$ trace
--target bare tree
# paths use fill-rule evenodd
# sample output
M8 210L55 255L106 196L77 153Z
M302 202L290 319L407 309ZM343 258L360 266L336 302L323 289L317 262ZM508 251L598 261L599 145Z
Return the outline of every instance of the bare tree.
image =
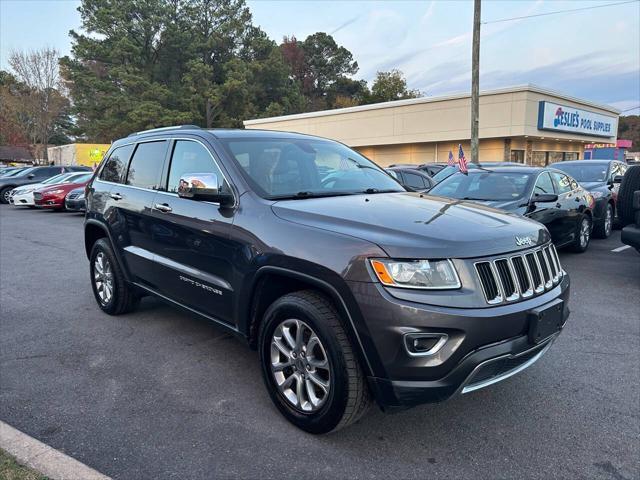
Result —
M9 63L18 79L28 88L28 94L25 99L24 109L30 120L26 126L30 140L36 145L36 158L46 159L48 139L51 135L54 123L57 118L65 107L67 100L61 93L62 84L58 64L60 54L56 49L46 47L39 50L33 50L28 52L12 51L9 56Z

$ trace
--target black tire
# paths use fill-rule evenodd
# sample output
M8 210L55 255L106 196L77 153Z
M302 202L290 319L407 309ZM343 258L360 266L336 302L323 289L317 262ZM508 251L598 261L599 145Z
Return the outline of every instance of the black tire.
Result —
M340 316L331 302L325 297L317 292L308 290L288 294L278 299L267 309L260 327L258 346L264 382L273 402L286 419L301 429L314 434L321 434L339 430L357 421L367 410L370 404L370 394L365 377L340 320ZM271 346L274 333L282 321L296 319L303 321L312 329L322 343L328 361L331 381L329 391L323 405L316 412L304 412L293 405L279 390L271 368Z
M634 222L633 195L635 191L640 190L640 166L630 166L625 174L619 189L618 198L618 216L621 226L623 227Z
M614 219L614 211L612 205L608 202L606 207L603 220L596 225L594 225L593 233L596 238L607 239L611 234L613 229Z
M0 203L3 204L8 204L9 202L9 194L11 190L16 187L10 186L9 186L0 190Z
M581 253L585 252L588 248L591 238L592 226L592 220L590 216L586 214L584 214L581 219L576 228L576 237L571 247L571 250L577 253ZM584 226L586 222L588 224L587 229L588 234L587 237L586 242L583 242L581 233Z
M134 310L140 301L140 297L134 289L126 280L116 259L109 241L105 238L101 238L96 241L92 248L90 256L90 276L93 293L100 308L105 312L111 315L120 315ZM95 279L96 273L96 258L101 254L108 261L111 271L112 289L111 287L112 294L108 300L104 300L99 293L97 283Z

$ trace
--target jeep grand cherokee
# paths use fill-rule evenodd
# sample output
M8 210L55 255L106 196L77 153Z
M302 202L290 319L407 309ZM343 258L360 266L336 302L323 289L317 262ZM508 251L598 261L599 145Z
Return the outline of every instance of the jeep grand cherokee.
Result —
M540 224L486 207L456 200L408 192L378 166L342 144L312 136L268 131L206 130L185 126L144 131L114 142L87 189L85 235L93 291L100 309L115 316L132 310L143 295L150 294L203 317L236 334L258 350L265 385L275 405L289 421L308 432L321 433L339 429L359 419L373 398L386 411L465 394L504 379L533 364L552 344L568 317L569 278L563 270L547 230Z

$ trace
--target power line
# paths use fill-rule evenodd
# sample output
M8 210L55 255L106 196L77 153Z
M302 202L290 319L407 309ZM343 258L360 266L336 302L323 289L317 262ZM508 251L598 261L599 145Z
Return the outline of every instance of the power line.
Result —
M523 16L500 19L487 21L482 22L482 24L489 24L498 23L529 18L545 16L558 14L575 12L594 9L613 6L626 4L633 3L638 3L639 0L628 0L622 2L612 3L594 6L583 7L579 8L548 12Z
M638 109L640 109L640 105L637 105L637 106L623 110L620 112L622 113Z

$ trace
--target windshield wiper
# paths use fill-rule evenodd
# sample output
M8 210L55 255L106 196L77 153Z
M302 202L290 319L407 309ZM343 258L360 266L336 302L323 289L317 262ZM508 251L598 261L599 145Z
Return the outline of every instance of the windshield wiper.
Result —
M462 200L479 201L491 201L491 200L484 198L465 197L464 197L463 196Z
M278 195L268 197L271 200L278 200L301 199L317 198L339 196L352 195L352 192L321 192L301 191L294 194Z
M372 194L391 193L399 193L403 190L387 189L368 188L364 190L356 193Z

